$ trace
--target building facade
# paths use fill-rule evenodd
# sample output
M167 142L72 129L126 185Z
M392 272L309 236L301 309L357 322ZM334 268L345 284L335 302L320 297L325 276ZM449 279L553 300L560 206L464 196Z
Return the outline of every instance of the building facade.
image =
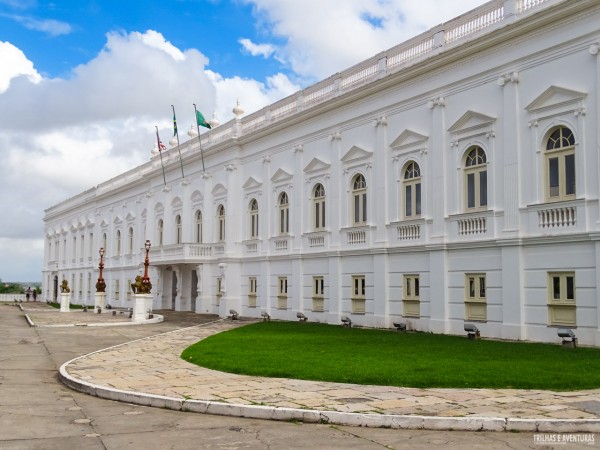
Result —
M197 137L161 153L167 178L165 184L157 148L148 162L46 210L43 294L46 299L56 298L59 281L68 279L74 303L93 304L100 247L104 248L107 302L115 306L131 306L131 281L141 272L146 238L152 242L150 254L154 307L228 315L231 308L246 316L260 317L266 311L273 319L294 320L300 311L312 321L339 323L342 316L368 327L391 327L393 322L405 322L408 329L463 335L464 322L475 323L485 337L558 342L557 327L574 328L581 344L600 345L600 213L599 209L600 131L600 3L596 0L495 0L244 118L240 107L234 108L235 119ZM186 175L181 178L180 153Z

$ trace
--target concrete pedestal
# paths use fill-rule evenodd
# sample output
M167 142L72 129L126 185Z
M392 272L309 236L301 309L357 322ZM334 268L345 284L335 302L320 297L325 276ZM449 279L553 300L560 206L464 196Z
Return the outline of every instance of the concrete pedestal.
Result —
M97 308L100 307L102 311L103 310L105 309L106 305L106 293L104 292L96 292L95 295L94 312L97 313Z
M134 306L132 320L135 321L142 321L148 319L148 311L152 309L153 298L152 294L133 294Z
M70 292L60 293L60 312L69 312L70 310L69 306L70 304Z

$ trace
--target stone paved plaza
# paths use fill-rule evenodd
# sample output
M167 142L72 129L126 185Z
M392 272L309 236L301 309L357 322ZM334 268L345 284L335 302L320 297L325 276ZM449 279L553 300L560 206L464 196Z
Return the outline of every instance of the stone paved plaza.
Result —
M243 320L235 321L208 316L207 323L149 337L110 348L77 358L63 366L65 376L83 385L112 391L164 397L190 402L194 400L216 404L269 407L273 410L295 410L318 411L326 416L328 412L359 414L363 423L366 417L401 416L457 419L456 424L462 419L513 419L510 429L531 430L543 423L539 428L573 431L600 431L600 389L574 392L554 392L537 390L451 389L424 389L346 384L234 375L203 368L185 362L178 356L186 347L210 335L249 323ZM96 316L96 320L127 320L107 314L41 312L43 307L36 307L30 316L40 321L39 326L47 319L53 326L62 320L66 326L73 318ZM469 421L469 427L477 427L478 422ZM30 306L23 305L26 312Z

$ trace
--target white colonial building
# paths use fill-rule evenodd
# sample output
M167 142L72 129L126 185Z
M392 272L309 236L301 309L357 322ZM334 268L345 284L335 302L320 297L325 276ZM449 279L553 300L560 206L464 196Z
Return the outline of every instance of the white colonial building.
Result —
M600 345L600 179L600 0L493 0L483 6L248 116L235 107L236 118L203 134L201 152L198 137L163 152L166 186L157 150L149 161L45 211L44 298L56 298L58 282L68 279L74 303L93 304L100 248L106 248L104 275L109 305L126 307L132 305L130 284L142 268L145 239L151 240L150 262L155 307L227 315L232 308L244 316L260 317L263 311L275 319L295 320L300 311L311 321L339 323L342 315L363 326L392 327L392 322L405 322L409 329L463 335L464 322L475 323L484 337L559 342L556 327L574 328L581 344ZM180 153L186 176L181 178Z

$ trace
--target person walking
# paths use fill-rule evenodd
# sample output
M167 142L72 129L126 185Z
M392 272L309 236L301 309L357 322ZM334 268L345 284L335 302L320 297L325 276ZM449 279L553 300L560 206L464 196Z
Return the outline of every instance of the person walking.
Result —
M33 295L33 301L36 302L37 300L37 288L34 288L33 291L32 297Z
M31 295L31 291L32 292L30 287L28 287L25 292L26 294L26 300L28 303Z

